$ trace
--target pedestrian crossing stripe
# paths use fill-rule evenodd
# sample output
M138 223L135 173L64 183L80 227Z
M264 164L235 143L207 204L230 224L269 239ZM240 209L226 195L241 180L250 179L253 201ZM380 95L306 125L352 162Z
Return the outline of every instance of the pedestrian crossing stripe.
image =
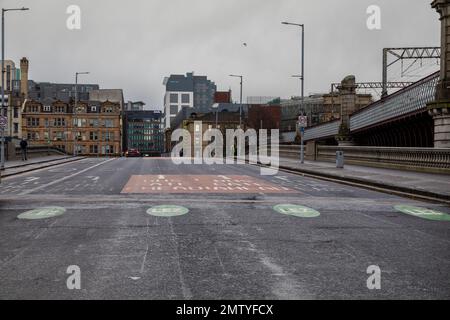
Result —
M66 209L61 207L42 207L44 208L39 208L25 212L19 215L17 219L26 220L34 220L51 218L56 217L62 215L66 212Z
M298 205L286 204L281 204L274 206L274 210L279 213L287 215L299 217L304 218L313 218L318 217L320 216L320 212L308 207Z
M397 211L410 215L424 219L436 221L450 221L450 215L445 213L434 210L406 205L398 205L394 207Z

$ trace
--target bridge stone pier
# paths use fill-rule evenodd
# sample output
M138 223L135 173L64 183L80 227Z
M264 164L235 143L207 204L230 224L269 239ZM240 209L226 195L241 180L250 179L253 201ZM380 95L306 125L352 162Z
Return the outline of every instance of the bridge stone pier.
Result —
M428 104L429 114L434 118L434 148L450 148L450 64L450 0L434 0L431 5L440 15L441 27L441 67L439 79L436 89L435 101Z
M340 86L338 88L341 99L341 120L338 134L336 138L340 146L350 146L354 145L352 137L350 133L350 117L356 110L356 85L355 76L351 75L343 79Z

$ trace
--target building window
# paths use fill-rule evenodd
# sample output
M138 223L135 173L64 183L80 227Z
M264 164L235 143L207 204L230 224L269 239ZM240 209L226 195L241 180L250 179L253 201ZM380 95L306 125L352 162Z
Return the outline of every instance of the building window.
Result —
M57 106L56 108L55 106L55 113L64 113L65 111L65 107L61 106ZM44 110L45 112L45 107Z
M16 120L19 116L19 108L15 107L14 110L14 114L13 115L15 119L16 117Z
M29 112L34 113L38 113L39 111L39 106L30 106L29 108Z
M99 120L97 119L89 119L89 123L90 127L98 127L99 125Z
M114 107L105 107L104 109L104 113L113 113L114 111Z
M178 103L178 94L170 94L170 103Z
M91 108L91 112L97 112L97 107L96 106L92 106Z
M18 123L14 123L14 133L17 134L19 130L19 124Z
M177 115L178 113L178 105L171 105L170 108L170 114L173 115Z
M97 154L98 152L98 145L90 145L90 153L93 154Z
M54 133L53 131L54 140L57 141L62 141L64 138L64 132L60 131L55 131Z
M114 152L114 146L102 146L102 154L113 154Z
M189 104L190 102L190 95L188 94L182 94L182 101L180 101L184 104L186 103Z
M64 127L66 125L65 122L65 118L55 118L54 121L54 126L57 127Z
M31 141L35 140L39 140L39 134L36 132L28 132L27 135L27 139Z
M98 139L98 132L90 132L90 140L93 141L97 141Z
M39 125L39 118L27 118L27 126L30 127L38 127Z
M110 119L105 119L105 127L110 128L114 127L114 120Z
M78 141L82 141L83 139L82 133L80 132L76 132L75 135L75 139Z
M114 132L103 132L102 135L102 141L107 141L105 142L112 141L114 140Z
M76 127L85 127L86 125L86 119L80 118L74 118L73 121L73 125Z

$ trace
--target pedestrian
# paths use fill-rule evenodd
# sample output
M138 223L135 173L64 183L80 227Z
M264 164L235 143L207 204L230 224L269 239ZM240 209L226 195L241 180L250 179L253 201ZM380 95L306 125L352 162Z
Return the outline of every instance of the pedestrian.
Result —
M22 139L20 143L20 145L22 153L22 161L27 161L27 150L28 144L26 140L24 139Z

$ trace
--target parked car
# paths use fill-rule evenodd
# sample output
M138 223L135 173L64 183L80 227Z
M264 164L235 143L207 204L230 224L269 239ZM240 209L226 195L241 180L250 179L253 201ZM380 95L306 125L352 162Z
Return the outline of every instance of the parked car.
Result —
M130 149L126 151L125 154L126 157L140 157L142 156L140 152L138 151L140 150L134 149Z

